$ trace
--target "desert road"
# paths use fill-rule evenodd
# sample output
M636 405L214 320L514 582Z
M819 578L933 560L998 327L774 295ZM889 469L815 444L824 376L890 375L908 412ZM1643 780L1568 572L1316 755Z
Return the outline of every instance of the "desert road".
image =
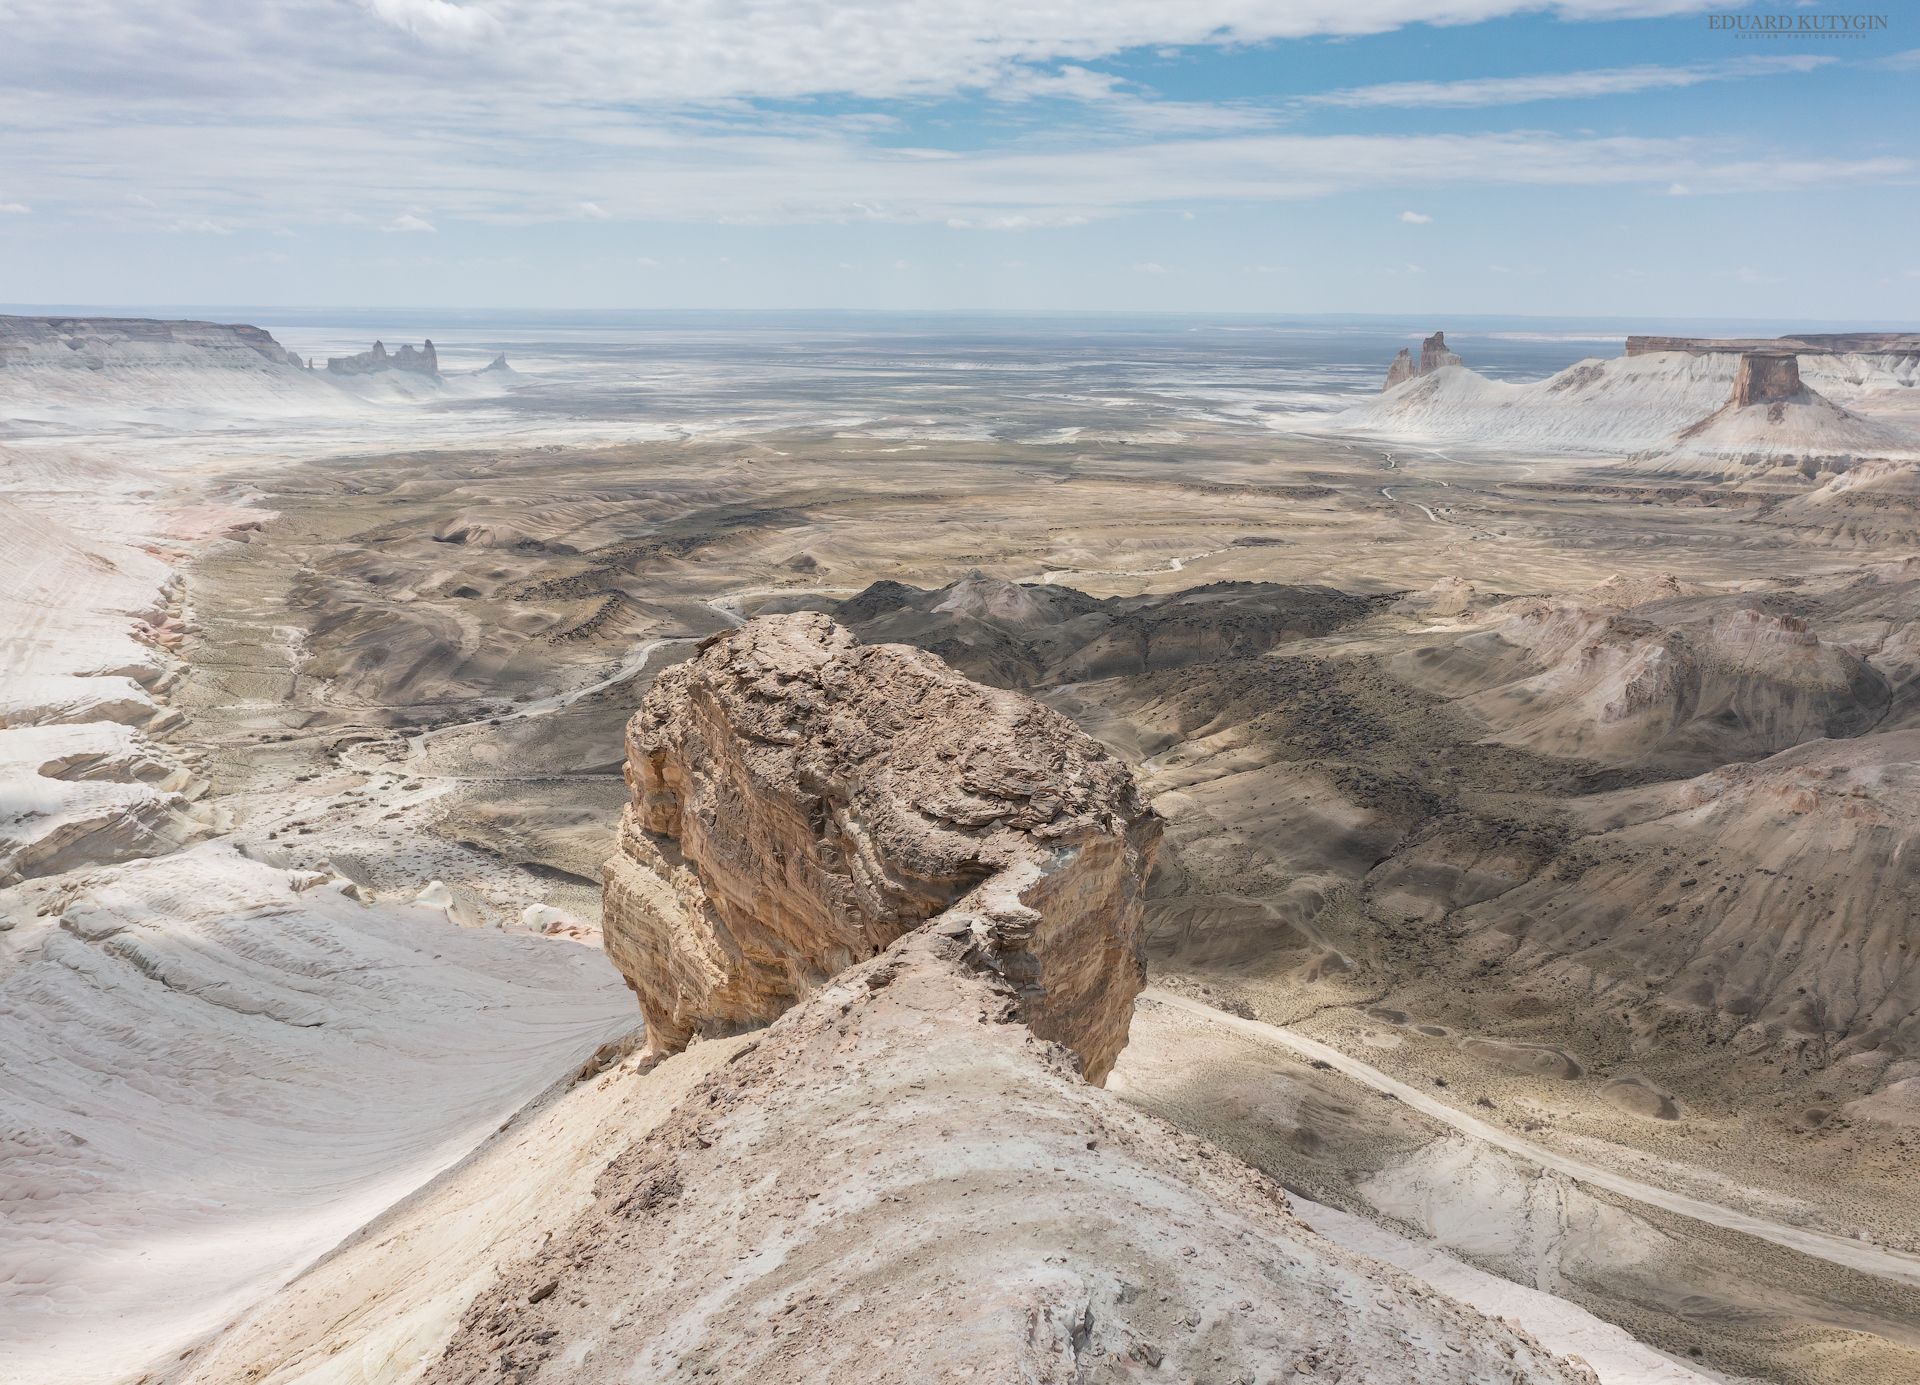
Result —
M1142 997L1329 1064L1345 1075L1461 1132L1497 1146L1572 1179L1712 1225L1739 1232L1854 1270L1912 1286L1920 1286L1920 1258L1826 1233L1777 1223L1630 1179L1595 1166L1563 1156L1468 1115L1325 1044L1300 1036L1282 1027L1238 1017L1174 993L1148 987Z

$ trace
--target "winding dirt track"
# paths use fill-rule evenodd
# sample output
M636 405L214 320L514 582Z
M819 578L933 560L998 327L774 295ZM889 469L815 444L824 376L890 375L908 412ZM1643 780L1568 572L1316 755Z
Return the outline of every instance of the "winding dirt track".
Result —
M1637 1181L1590 1164L1568 1158L1470 1116L1327 1045L1264 1022L1242 1019L1191 999L1151 987L1142 997L1220 1025L1252 1038L1284 1047L1307 1058L1323 1061L1349 1077L1463 1133L1499 1147L1564 1176L1699 1221L1752 1236L1843 1267L1911 1286L1920 1286L1920 1257L1882 1249L1869 1243L1774 1222Z

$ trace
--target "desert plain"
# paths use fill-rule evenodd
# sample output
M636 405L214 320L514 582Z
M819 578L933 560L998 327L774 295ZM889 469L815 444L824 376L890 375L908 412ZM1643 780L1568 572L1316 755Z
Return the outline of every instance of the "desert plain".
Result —
M448 348L437 371L309 381L299 368L227 389L221 366L124 367L109 333L86 389L10 361L4 459L10 571L19 608L5 722L9 773L59 785L57 802L11 785L4 970L10 1158L8 1359L21 1380L411 1381L476 1348L470 1311L581 1216L591 1168L753 1045L717 1034L654 1066L637 1065L633 999L602 951L602 879L630 796L626 726L655 677L757 617L821 612L864 645L907 645L1061 714L1125 765L1165 828L1145 891L1146 985L1101 1100L1259 1171L1341 1252L1374 1257L1609 1381L1907 1382L1920 1374L1920 978L1912 845L1920 796L1920 459L1907 448L1913 357L1889 350L1803 354L1792 391L1740 400L1742 351L1649 351L1568 339L1531 355L1497 334L1453 336L1464 359L1379 391L1391 357L1369 333L1270 351L1161 330L1064 332L1030 345L951 329L809 341L688 334L622 356L487 340ZM1489 391L1535 388L1534 410L1613 385L1611 424L1487 425ZM30 676L133 683L120 703L28 688ZM1157 1346L1098 1358L1145 1380L1176 1377ZM80 637L121 641L137 608L145 651L125 669ZM1740 429L1784 399L1789 439L1755 444ZM1327 1380L1364 1366L1293 1356L1293 1374Z

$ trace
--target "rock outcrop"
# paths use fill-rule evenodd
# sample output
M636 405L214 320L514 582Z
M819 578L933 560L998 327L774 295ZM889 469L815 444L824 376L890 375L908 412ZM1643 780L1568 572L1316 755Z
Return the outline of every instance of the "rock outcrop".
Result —
M477 1295L447 1345L428 1356L422 1385L496 1381L732 1381L877 1385L884 1381L1058 1382L1353 1380L1565 1384L1598 1380L1585 1366L1554 1358L1533 1339L1313 1233L1265 1174L1077 1080L1071 1055L1011 1022L1018 1003L1006 984L972 966L973 932L958 918L937 920L842 976L715 1066L670 1115L603 1166L587 1209Z
M1418 373L1409 349L1402 348L1390 366L1382 389L1383 393L1408 380L1416 377Z
M1438 331L1423 341L1420 360L1419 375L1425 376L1445 367L1464 365L1462 358L1448 349L1442 332Z
M1844 472L1865 459L1913 457L1920 453L1920 436L1855 414L1803 384L1795 355L1773 352L1753 352L1742 354L1729 396L1718 410L1673 434L1658 447L1635 455L1632 460L1671 470L1703 465L1764 470L1789 466L1810 477L1822 471Z
M1788 398L1763 400L1760 409L1730 404L1743 355L1673 350L1581 361L1544 380L1524 384L1487 378L1469 369L1427 369L1417 379L1352 406L1326 422L1327 431L1424 442L1446 441L1483 450L1631 457L1638 469L1736 475L1831 457L1842 471L1853 459L1907 455L1920 447L1912 407L1920 357L1799 353L1796 368L1804 389ZM1770 366L1758 367L1763 377L1784 380L1786 366ZM1792 355L1775 346L1747 353L1769 358Z
M1834 354L1920 354L1920 334L1882 333L1854 333L1850 334L1805 334L1774 339L1716 339L1629 335L1623 352L1627 357L1668 352L1681 352L1696 355L1754 352L1827 355Z
M31 366L78 367L88 369L132 366L258 368L264 362L298 367L299 363L264 329L244 324L222 324L189 320L0 316L0 368Z
M653 1052L763 1026L842 971L941 913L967 934L975 958L1016 988L1020 1016L1038 1034L1075 1050L1090 1081L1101 1082L1122 1047L1144 971L1139 933L1145 887L1162 825L1137 794L1130 771L1061 715L1020 695L971 683L928 652L895 645L866 646L822 612L764 617L706 642L696 659L661 675L628 727L627 777L633 793L620 830L621 851L605 868L604 946L639 998Z
M1790 354L1748 353L1742 356L1729 402L1733 407L1744 407L1757 403L1789 399L1799 394L1802 389L1796 357Z
M404 343L397 353L388 353L381 341L376 341L369 351L342 358L328 358L327 368L331 373L352 375L369 374L392 370L410 372L438 378L439 372L434 344L428 338L420 350ZM504 355L498 363L504 367Z

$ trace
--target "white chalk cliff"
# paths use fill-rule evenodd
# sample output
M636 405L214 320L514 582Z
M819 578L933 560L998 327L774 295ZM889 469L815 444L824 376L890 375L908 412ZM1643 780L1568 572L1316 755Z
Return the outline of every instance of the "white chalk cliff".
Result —
M1742 354L1674 351L1582 361L1542 381L1520 384L1489 379L1463 366L1445 366L1392 385L1381 394L1333 416L1322 425L1327 431L1554 455L1614 456L1646 454L1656 468L1722 470L1833 461L1837 470L1867 457L1920 454L1920 438L1898 422L1914 382L1914 358L1838 355L1801 358L1801 392L1771 419L1768 409L1722 415L1740 377ZM1818 392L1829 383L1844 406ZM1889 399L1897 407L1885 409L1889 422L1873 417Z

